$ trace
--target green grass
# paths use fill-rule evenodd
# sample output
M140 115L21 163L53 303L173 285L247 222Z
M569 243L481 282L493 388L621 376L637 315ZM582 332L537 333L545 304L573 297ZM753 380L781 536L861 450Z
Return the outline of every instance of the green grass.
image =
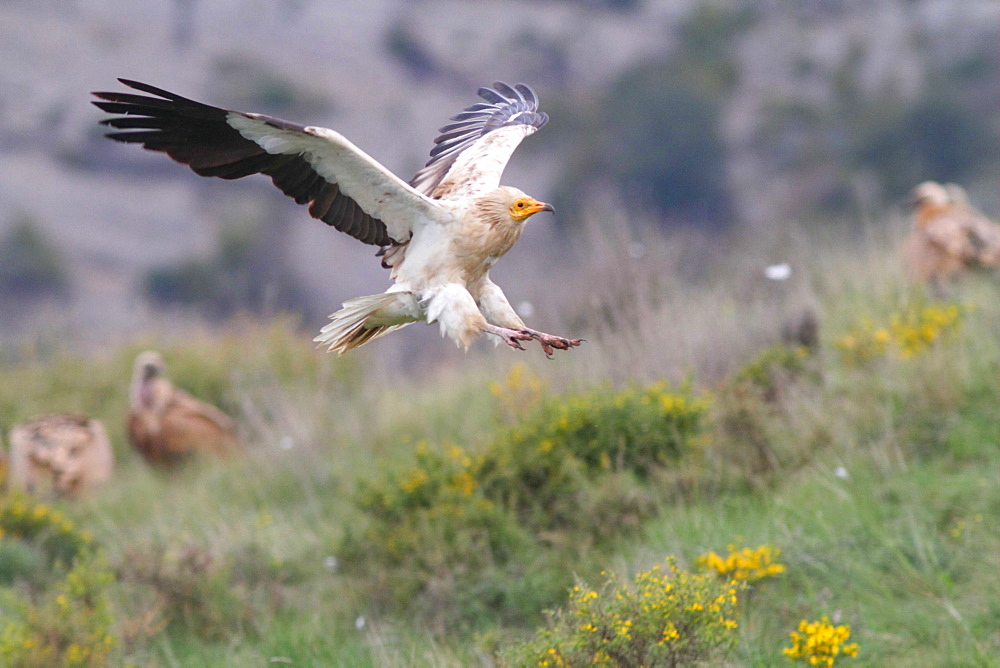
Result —
M746 612L741 658L753 666L779 663L773 648L780 647L799 620L828 614L850 624L866 663L904 665L996 665L996 640L992 633L1000 622L990 582L998 563L988 556L998 543L987 523L998 511L1000 486L987 469L977 473L950 471L941 466L921 464L888 479L872 466L851 467L849 480L838 479L828 467L805 472L768 499L752 503L700 504L671 512L669 521L650 527L642 548L642 555L681 552L690 556L741 537L746 544L766 543L780 546L787 573L755 591Z
M716 280L704 285L675 281L671 298L654 297L672 271L662 267L626 306L613 282L568 319L594 331L586 347L551 362L498 350L469 355L444 371L404 373L380 363L378 344L341 359L321 354L287 319L265 324L241 322L229 332L197 334L182 342L156 336L88 358L63 352L5 351L0 369L0 429L36 414L61 410L83 411L107 422L119 466L113 482L90 498L57 507L95 537L117 577L108 589L118 642L114 662L142 665L484 665L495 652L527 639L544 620L544 609L566 603L544 585L612 570L628 578L673 554L684 568L694 568L698 555L735 543L778 546L786 573L753 586L741 600L734 665L784 665L781 649L800 620L826 616L849 625L860 650L857 665L1000 666L1000 606L996 584L1000 555L1000 306L992 277L972 278L955 287L948 300L963 305L962 325L910 359L886 354L859 365L846 364L833 344L865 318L882 323L925 298L904 284L887 240L869 241L859 249L796 243L790 258L803 285L777 299L771 285L734 287L746 259L722 260ZM363 570L344 560L345 535L362 536L377 520L358 500L358 489L417 464L416 443L491 455L512 486L530 466L532 435L520 433L514 463L498 455L515 428L551 429L562 393L568 406L613 406L617 389L660 378L713 397L700 434L685 450L636 475L600 457L600 444L624 438L636 425L596 425L587 466L570 467L561 508L591 509L593 516L546 527L543 509L517 522L532 547L507 564L485 563L479 577L448 561L468 524L434 525L433 513L418 516L442 536L435 553L410 555L434 561L437 571L414 600L372 595L373 583L392 582L391 564L373 561ZM146 347L162 350L176 383L236 416L252 449L238 462L205 462L170 475L150 471L129 449L122 429L132 358ZM822 345L807 357L773 348L781 324L773 318L804 303L817 311ZM713 336L737 337L736 329L712 330L715 295L746 292L725 304L727 322L743 320L748 339L728 348ZM616 528L610 541L589 533L639 506L643 521ZM507 387L491 387L515 360L529 364ZM660 337L685 342L680 351L649 345ZM480 605L484 590L504 600L503 606ZM626 312L632 319L609 326L607 315ZM678 302L690 312L685 320L674 316ZM462 512L460 493L446 503ZM435 355L458 355L443 343ZM499 501L495 513L517 512Z

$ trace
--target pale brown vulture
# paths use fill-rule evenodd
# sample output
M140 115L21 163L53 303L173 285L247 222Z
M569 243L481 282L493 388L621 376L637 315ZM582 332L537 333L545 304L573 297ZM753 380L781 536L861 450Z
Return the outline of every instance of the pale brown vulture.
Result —
M194 398L182 390L175 387L165 376L166 366L159 353L148 351L136 356L130 390L130 406L127 418L127 431L131 444L150 463L158 466L169 467L180 463L199 453L224 457L240 452L242 447L232 420L217 408Z
M38 493L44 483L51 483L51 489L61 496L74 497L92 490L110 480L113 472L113 454L107 433L101 421L76 414L60 413L35 417L14 427L10 434L10 481L13 488Z
M905 254L911 278L918 282L926 282L939 289L947 280L972 267L1000 268L1000 226L988 219L970 204L963 188L954 184L942 185L931 180L917 185L912 194L913 212L913 224L905 243Z
M516 146L548 121L531 87L496 82L492 88L479 88L480 102L468 107L440 129L429 161L407 184L338 133L322 127L304 126L264 115L227 110L196 102L144 83L119 78L122 84L153 96L97 91L99 109L118 115L101 122L117 130L106 135L121 142L142 144L146 149L164 152L201 175L232 179L259 173L268 176L284 194L307 206L311 215L363 242L382 247L378 253L395 282L385 293L348 300L314 340L340 354L420 319L434 323L459 346L465 348L485 332L515 348L522 349L521 342L538 340L546 354L580 345L580 340L550 335L526 327L488 271L517 242L528 219L535 213L553 208L512 187L500 186L501 175Z

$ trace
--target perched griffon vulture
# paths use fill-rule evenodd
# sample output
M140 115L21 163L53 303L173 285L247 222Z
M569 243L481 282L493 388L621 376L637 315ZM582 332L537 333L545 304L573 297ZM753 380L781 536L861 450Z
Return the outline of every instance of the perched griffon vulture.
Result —
M498 83L478 91L484 102L472 104L441 129L428 162L407 184L338 133L326 128L299 125L265 115L227 110L196 102L143 83L119 78L120 83L153 96L97 91L95 106L116 116L101 122L119 131L106 134L109 138L161 152L190 167L199 175L233 179L259 173L267 175L284 194L305 205L311 215L367 244L381 246L378 255L396 283L383 294L350 299L314 340L341 354L415 321L435 322L458 345L466 349L481 333L491 334L512 347L523 350L521 342L537 340L547 355L579 345L581 340L550 335L526 327L488 271L517 242L528 219L535 213L553 208L512 187L500 186L502 171L519 142L547 123L548 115L538 111L537 96L529 86Z
M35 492L43 478L50 478L53 491L62 496L75 497L91 490L110 480L113 469L113 455L107 432L100 421L75 414L53 414L36 417L11 429L10 479L12 487Z
M130 389L130 407L127 419L127 430L130 442L150 464L165 466L178 464L197 453L226 457L242 450L232 420L220 410L196 399L176 387L165 377L166 367L160 355L154 352L143 352L136 358Z
M970 204L964 189L954 184L943 185L928 180L914 188L911 199L914 209L913 227L906 241L905 252L911 279L941 287L942 283L969 268L982 267L1000 268L1000 225L989 220Z

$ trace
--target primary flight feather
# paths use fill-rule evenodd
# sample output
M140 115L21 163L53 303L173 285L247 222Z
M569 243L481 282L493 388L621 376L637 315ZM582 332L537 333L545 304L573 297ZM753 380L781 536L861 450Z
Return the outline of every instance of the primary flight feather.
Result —
M284 194L305 205L312 216L363 242L381 247L377 254L395 282L385 293L348 300L314 340L340 354L420 319L435 324L459 346L466 348L484 332L520 350L524 341L538 341L547 355L579 345L581 341L547 334L526 327L488 271L517 241L527 220L538 211L552 211L552 207L514 188L500 185L501 174L518 143L547 123L548 115L538 111L538 99L531 87L496 82L492 88L479 88L481 102L469 106L441 128L429 161L407 184L338 133L322 127L303 126L261 114L239 112L206 105L144 83L119 78L120 83L144 93L95 92L97 107L116 116L101 121L115 130L106 135L112 139L168 154L200 175L234 179L257 173L267 175Z

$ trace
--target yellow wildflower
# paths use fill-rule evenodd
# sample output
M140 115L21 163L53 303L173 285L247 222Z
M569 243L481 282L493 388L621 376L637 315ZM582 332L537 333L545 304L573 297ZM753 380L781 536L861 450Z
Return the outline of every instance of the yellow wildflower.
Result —
M735 549L735 545L728 545L730 552L725 558L712 551L699 557L697 563L704 569L714 571L720 575L726 576L736 581L754 582L761 579L778 575L785 571L785 566L775 561L780 554L780 548L762 545L755 549L747 548Z
M400 483L400 487L407 493L412 493L429 481L429 476L425 470L417 468L411 474Z
M820 621L811 622L802 619L797 630L790 633L791 646L783 649L783 653L790 661L828 668L833 666L839 656L855 657L860 647L855 643L847 643L850 637L850 627L846 625L833 626L825 614Z
M477 486L476 480L468 472L463 470L456 474L453 478L452 482L454 487L465 496L471 496L474 492Z

